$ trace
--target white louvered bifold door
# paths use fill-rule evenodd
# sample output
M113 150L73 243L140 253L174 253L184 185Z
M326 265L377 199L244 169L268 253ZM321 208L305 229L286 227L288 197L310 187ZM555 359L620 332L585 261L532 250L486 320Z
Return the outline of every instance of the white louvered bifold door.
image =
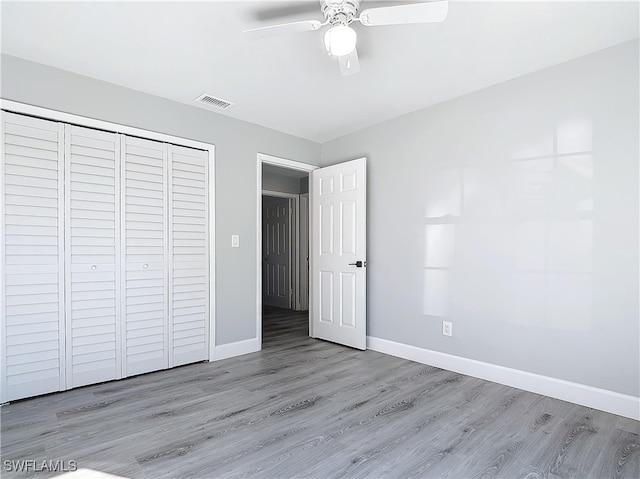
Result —
M124 361L123 375L128 376L161 369L168 367L168 271L167 176L167 144L124 136L122 142L122 222L124 278L122 284L123 349Z
M0 401L7 401L65 389L64 338L64 227L63 124L2 112L2 144L3 150L0 182L2 187L0 257L2 263L0 301L2 355L1 380L2 391Z
M208 359L209 315L209 291L208 216L208 152L169 144L170 254L170 299L169 308L170 366L176 366Z
M65 131L66 212L67 227L66 232L66 306L67 316L66 327L67 387L71 388L114 379L121 378L119 310L120 218L119 205L120 135L66 124Z

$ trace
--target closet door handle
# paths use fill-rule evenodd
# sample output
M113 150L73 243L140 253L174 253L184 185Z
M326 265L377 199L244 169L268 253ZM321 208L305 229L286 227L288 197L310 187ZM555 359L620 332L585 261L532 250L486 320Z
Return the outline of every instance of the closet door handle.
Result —
M143 267L143 269L147 269L148 268L148 264L144 264Z
M91 268L91 270L95 270L97 269L97 265L92 265Z

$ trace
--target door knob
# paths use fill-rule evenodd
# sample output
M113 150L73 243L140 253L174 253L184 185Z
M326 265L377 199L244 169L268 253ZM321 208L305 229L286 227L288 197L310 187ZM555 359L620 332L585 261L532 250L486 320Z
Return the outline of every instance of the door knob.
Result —
M357 261L354 263L349 263L349 265L353 265L359 268L365 266L366 266L366 262L361 261Z

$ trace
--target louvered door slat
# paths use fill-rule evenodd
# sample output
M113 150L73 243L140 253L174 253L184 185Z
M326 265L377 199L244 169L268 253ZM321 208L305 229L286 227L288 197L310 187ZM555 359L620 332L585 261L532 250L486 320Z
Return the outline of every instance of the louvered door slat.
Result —
M209 262L208 251L208 152L170 145L169 150L170 180L170 237L171 269L170 300L170 349L171 365L175 366L208 359L209 313L209 303L208 288L203 287L208 281Z
M168 368L167 300L168 278L167 255L168 239L166 202L167 145L163 143L124 136L123 140L122 201L123 208L122 223L122 245L124 272L122 289L124 325L123 336L124 372L127 376ZM146 338L144 345L138 339L142 337Z
M2 158L0 164L0 180L2 188L0 203L0 258L2 269L0 276L0 337L2 353L1 383L2 402L65 389L64 326L64 258L63 254L64 232L64 197L63 124L2 112Z
M71 388L121 378L121 343L119 321L119 270L120 266L119 243L119 203L120 199L119 174L120 135L69 125L65 126L65 166L70 178L66 185L66 216L69 226L66 232L66 254L67 268L66 281L67 387ZM100 191L93 190L94 184L109 185ZM81 288L90 283L95 289L87 290Z

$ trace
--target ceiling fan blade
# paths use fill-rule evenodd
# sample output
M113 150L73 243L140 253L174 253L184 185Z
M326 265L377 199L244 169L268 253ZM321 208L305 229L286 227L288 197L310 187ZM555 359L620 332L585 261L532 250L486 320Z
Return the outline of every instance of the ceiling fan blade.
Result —
M350 76L356 74L360 72L360 65L357 51L355 48L352 53L342 56L338 57L338 60L342 76Z
M309 20L268 26L252 29L242 31L254 38L262 38L277 35L300 32L318 30L323 24L322 22L315 20Z
M444 21L448 12L448 0L441 0L431 2L365 9L361 13L358 20L365 26L391 25L420 23L431 23Z

